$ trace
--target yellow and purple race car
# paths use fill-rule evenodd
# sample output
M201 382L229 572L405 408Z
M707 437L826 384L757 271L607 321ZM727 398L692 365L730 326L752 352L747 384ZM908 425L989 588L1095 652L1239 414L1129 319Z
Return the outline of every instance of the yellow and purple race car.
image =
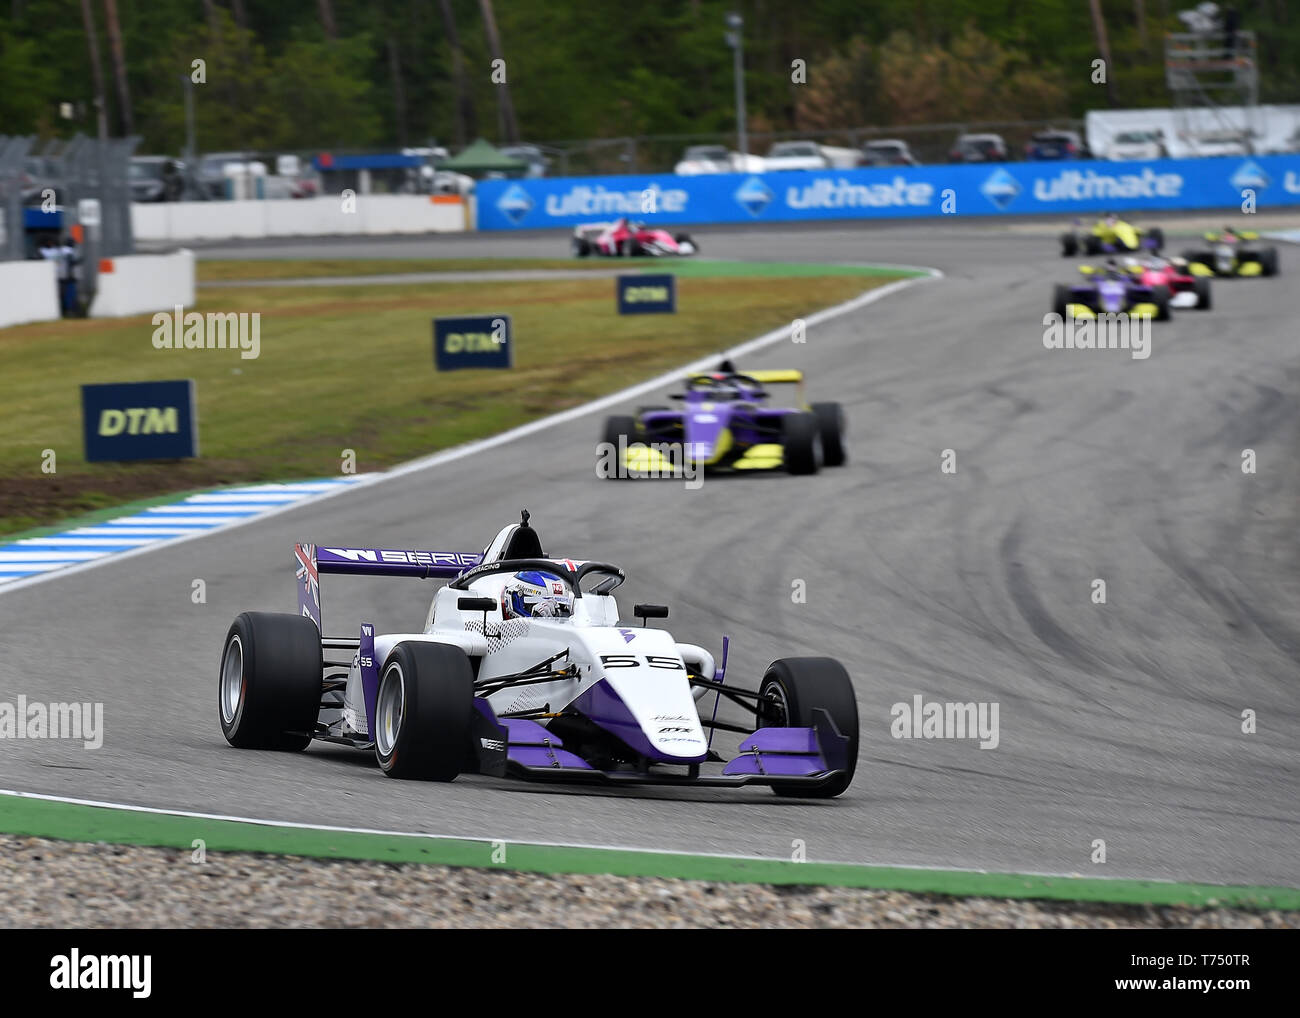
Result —
M1141 251L1160 252L1164 243L1163 231L1157 227L1145 229L1134 226L1115 215L1111 214L1099 218L1090 229L1085 229L1081 220L1076 220L1071 230L1061 234L1062 257L1073 257L1081 252L1090 256Z
M664 406L641 407L636 416L610 416L605 422L602 441L618 452L620 471L613 476L659 476L687 465L713 471L721 469L734 471L784 469L793 474L813 474L822 466L841 466L845 461L845 419L840 403L804 403L802 372L795 370L738 371L730 361L723 361L716 371L688 376L685 391L670 397L685 403L679 410ZM798 385L797 407L771 406L767 387L776 384Z

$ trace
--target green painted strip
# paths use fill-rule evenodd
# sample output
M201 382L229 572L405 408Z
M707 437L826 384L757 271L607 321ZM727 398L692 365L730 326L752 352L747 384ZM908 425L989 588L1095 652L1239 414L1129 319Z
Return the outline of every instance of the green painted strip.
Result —
M323 830L145 812L0 794L0 832L64 840L194 849L194 839L202 839L207 850L283 854L317 858L428 864L547 873L592 874L789 885L824 885L967 896L1046 899L1153 905L1227 906L1300 910L1300 889L990 873L741 858L614 849L504 843L505 862L493 860L501 842L406 835Z
M690 260L665 260L636 266L643 273L672 274L688 278L737 277L805 277L850 276L910 278L930 275L924 271L893 267L868 265Z

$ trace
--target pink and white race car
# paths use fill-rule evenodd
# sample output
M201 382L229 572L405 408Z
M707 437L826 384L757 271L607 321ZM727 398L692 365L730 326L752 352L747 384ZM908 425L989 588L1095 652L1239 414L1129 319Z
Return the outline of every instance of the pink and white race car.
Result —
M574 253L579 257L594 255L617 257L644 256L660 257L667 256L689 256L698 252L698 246L687 233L673 234L624 217L612 222L586 224L575 227L573 238Z

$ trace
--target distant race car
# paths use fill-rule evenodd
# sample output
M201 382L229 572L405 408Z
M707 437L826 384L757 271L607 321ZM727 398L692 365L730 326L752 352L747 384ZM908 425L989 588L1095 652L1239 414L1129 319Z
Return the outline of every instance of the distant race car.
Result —
M653 406L641 408L636 416L613 416L606 419L602 439L616 449L626 448L623 465L630 469L658 473L687 462L712 470L742 470L784 469L793 474L813 474L822 466L841 466L846 460L845 437L846 423L841 405L833 402L804 404L802 371L792 370L739 371L727 360L715 372L689 376L684 392L670 395L685 404L680 408ZM766 385L797 384L798 407L771 406Z
M688 256L698 253L699 247L687 233L673 234L624 217L612 222L576 226L573 237L573 250L578 257L596 255L616 257L655 256Z
M1183 257L1187 262L1191 273L1198 276L1275 276L1279 270L1277 251L1275 247L1257 248L1251 243L1259 239L1258 232L1246 231L1238 232L1226 227L1221 233L1206 233L1204 237L1210 248L1184 250Z
M547 557L525 509L521 523L504 526L481 554L297 544L298 614L249 612L237 616L224 641L219 680L219 719L226 741L240 749L303 751L313 740L372 752L386 776L447 782L462 774L511 775L547 781L705 786L769 785L778 795L829 798L846 791L855 771L859 737L856 700L849 674L838 661L821 656L773 660L753 689L735 685L726 673L729 638L723 637L720 662L705 648L676 641L667 631L645 627L645 620L667 618L667 607L642 603L632 609L641 626L623 621L612 592L624 579L624 570L610 563ZM319 577L325 573L446 580L434 595L423 632L380 634L366 621L346 637L323 637ZM727 762L711 747L717 730L741 735L737 754ZM718 719L719 701L740 706L753 724Z
M1071 230L1061 234L1062 256L1073 257L1080 253L1091 255L1146 251L1158 253L1163 247L1164 237L1161 228L1141 229L1113 215L1108 215L1098 219L1091 228L1085 230L1082 221L1076 220Z
M1209 278L1192 274L1185 259L1180 258L1170 259L1152 257L1145 259L1129 259L1128 269L1142 284L1153 288L1161 286L1167 288L1171 295L1170 306L1174 308L1189 308L1208 310L1212 308L1211 286Z
M1171 319L1171 293L1165 284L1148 285L1134 278L1133 274L1124 267L1112 263L1102 268L1083 266L1080 270L1086 278L1082 283L1071 285L1058 285L1054 288L1052 310L1063 319L1093 317L1099 313L1125 313L1137 317L1149 317L1161 321Z

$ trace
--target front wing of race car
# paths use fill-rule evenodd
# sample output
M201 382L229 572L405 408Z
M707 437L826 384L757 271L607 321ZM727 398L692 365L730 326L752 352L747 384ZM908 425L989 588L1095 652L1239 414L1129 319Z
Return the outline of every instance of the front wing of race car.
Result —
M658 765L645 762L616 769L599 769L565 747L561 738L535 721L521 718L497 718L485 697L473 700L476 713L474 734L479 772L497 776L511 775L534 780L621 785L639 784L732 787L750 784L816 789L842 776L848 765L849 739L840 733L826 711L815 711L816 723L812 728L760 728L741 740L737 757L726 763L720 774L701 774L700 764Z

